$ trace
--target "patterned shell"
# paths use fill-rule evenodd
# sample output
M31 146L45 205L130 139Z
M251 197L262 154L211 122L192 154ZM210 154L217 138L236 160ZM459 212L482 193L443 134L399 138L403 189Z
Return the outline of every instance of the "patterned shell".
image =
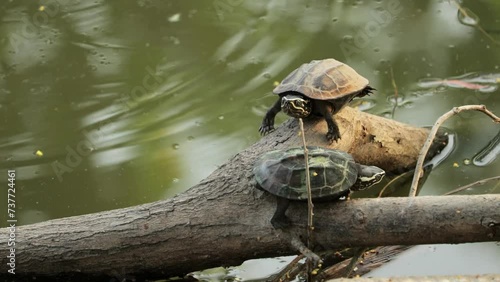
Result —
M263 155L255 164L253 171L259 185L265 190L277 196L294 200L303 200L307 199L307 194L305 178L305 166L303 148L299 147L286 150L278 150L269 152ZM323 198L328 197L334 198L342 196L348 193L349 189L356 182L358 174L357 168L353 159L350 155L342 151L326 149L318 147L308 146L312 198Z
M309 63L302 65L287 76L272 92L276 94L281 94L285 92L292 91L298 92L310 98L320 100L331 100L350 95L358 92L364 89L369 84L368 80L360 75L353 69L344 63L331 59L325 59L323 60L314 60Z

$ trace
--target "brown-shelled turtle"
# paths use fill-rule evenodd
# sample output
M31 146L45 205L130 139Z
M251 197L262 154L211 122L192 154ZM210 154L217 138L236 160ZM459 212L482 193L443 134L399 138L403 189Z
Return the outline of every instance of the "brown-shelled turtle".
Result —
M273 93L279 95L279 99L268 111L265 116L259 129L260 133L264 135L274 129L274 120L277 113L282 110L288 115L297 118L304 118L312 115L324 117L327 123L328 129L326 136L327 140L331 142L335 141L340 138L340 134L338 126L333 117L340 109L356 97L362 97L370 94L374 89L368 85L368 80L357 73L354 69L343 63L333 59L326 59L322 60L314 60L309 63L304 64L289 74L273 91Z
M310 177L312 199L329 200L336 200L347 195L352 191L362 190L380 182L385 175L385 171L375 166L367 166L356 163L350 154L339 150L334 150L313 146L308 146ZM275 228L282 228L289 225L288 219L285 215L290 200L307 200L305 161L303 147L296 147L285 150L279 150L268 152L261 156L255 164L253 170L258 186L266 191L277 196L277 209L271 220L271 222Z

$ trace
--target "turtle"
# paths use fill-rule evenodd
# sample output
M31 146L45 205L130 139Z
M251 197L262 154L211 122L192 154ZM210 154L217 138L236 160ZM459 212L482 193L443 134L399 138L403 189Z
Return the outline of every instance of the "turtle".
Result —
M326 120L328 129L326 136L327 141L332 142L340 139L340 134L338 126L332 116L335 114L355 97L363 97L372 93L375 89L368 85L369 81L347 65L334 59L325 59L321 60L314 60L309 63L302 64L301 66L290 73L278 86L274 88L273 93L279 95L279 99L275 103L266 113L259 130L262 136L274 130L274 118L282 109L284 113L292 117L299 118L305 118L311 116L321 116Z
M307 146L309 159L310 178L312 199L324 201L336 200L349 195L350 191L363 190L381 181L385 174L384 170L375 166L368 166L356 163L351 155L343 151L314 146ZM295 147L283 150L276 150L265 153L255 162L253 169L254 176L257 183L257 187L277 196L277 208L271 220L272 225L277 229L289 226L289 220L285 214L291 200L307 200L307 196L304 151L303 147Z

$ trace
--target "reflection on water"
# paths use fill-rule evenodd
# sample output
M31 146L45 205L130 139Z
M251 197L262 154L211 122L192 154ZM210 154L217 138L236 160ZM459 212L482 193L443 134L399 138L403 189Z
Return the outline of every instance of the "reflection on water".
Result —
M441 276L476 275L498 273L498 262L500 246L494 242L484 242L482 243L472 243L453 245L422 245L414 247L399 256L397 260L391 261L380 268L369 273L367 277L392 277L396 276L401 277L418 276L424 274L430 276ZM479 261L483 262L480 264L476 263Z
M479 152L474 156L473 160L473 164L480 167L489 165L490 164L496 160L498 155L500 155L500 130L494 138Z
M438 91L443 91L447 90L447 87L462 89L477 90L481 92L487 93L494 92L498 89L498 84L500 84L500 74L497 73L493 74L489 74L481 75L477 73L470 73L462 75L445 79L435 78L423 78L418 81L418 85L423 88L435 88L440 90Z
M461 23L455 6L433 1L377 1L364 3L357 1L293 1L234 1L226 5L209 1L189 2L142 0L134 2L106 1L46 1L43 7L31 1L3 1L0 5L1 34L0 65L0 138L1 170L17 169L20 223L25 224L49 219L129 206L169 197L186 189L205 177L231 156L259 139L257 129L266 110L276 99L271 93L274 83L305 62L332 57L347 63L370 81L378 93L352 105L377 114L391 113L394 91L388 69L392 66L399 90L394 118L417 125L429 125L443 112L457 105L477 101L499 113L497 82L491 74L467 78L466 84L493 85L495 89L479 96L475 87L455 88L456 83L440 91L429 88L422 89L422 78L449 77L463 81L466 73L497 74L499 69L498 50L477 30ZM451 159L471 158L498 130L491 126L477 127L485 121L474 115L461 118L450 124L467 147L459 147ZM431 188L435 186L452 188L470 180L484 178L499 170L497 161L471 173L473 168L462 168L452 184L445 175L456 174L457 170L445 165L428 179L427 194L442 193ZM469 6L482 21L490 6ZM481 23L487 31L489 20ZM37 149L44 155L36 156Z

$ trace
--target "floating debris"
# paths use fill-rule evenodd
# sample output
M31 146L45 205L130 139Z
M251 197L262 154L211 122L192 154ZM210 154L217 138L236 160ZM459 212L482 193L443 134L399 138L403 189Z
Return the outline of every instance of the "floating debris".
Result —
M45 154L40 150L36 150L34 154L36 155L34 156L41 157Z
M175 14L169 17L168 20L170 22L179 22L181 18L181 14L180 13L176 13L178 14Z
M482 92L491 92L496 91L500 82L500 74L487 74L481 75L477 73L469 73L464 75L456 77L452 77L444 79L438 78L426 78L418 80L418 86L424 88L433 88L446 87L466 89L475 90L479 90Z

